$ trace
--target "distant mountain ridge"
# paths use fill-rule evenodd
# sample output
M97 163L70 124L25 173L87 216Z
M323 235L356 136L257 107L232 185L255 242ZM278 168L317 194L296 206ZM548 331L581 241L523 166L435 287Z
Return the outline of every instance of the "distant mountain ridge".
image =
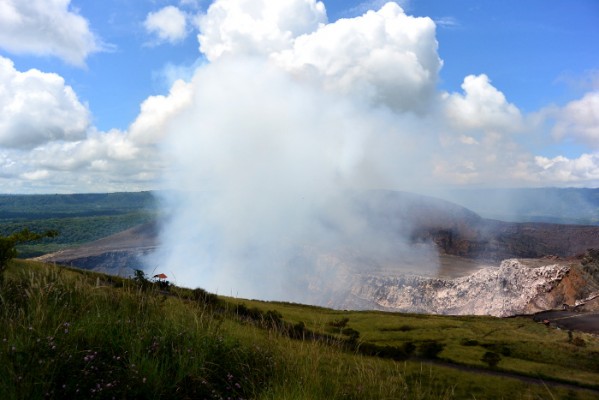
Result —
M571 257L583 253L590 248L599 248L599 226L568 225L541 223L514 223L486 219L462 206L443 200L411 193L391 191L368 191L356 194L350 199L351 207L362 215L370 230L380 232L390 237L407 238L413 243L434 243L440 253L469 259L496 263L507 258L536 258L550 255L564 257ZM115 270L137 267L141 264L137 257L148 254L157 245L158 229L154 223L140 226L75 248L44 256L45 260L78 265L90 269L101 268L104 272L111 269L110 263L115 263L114 251L119 252L119 261L114 266ZM104 260L101 254L111 254ZM94 256L93 263L87 258Z
M599 225L599 188L513 188L509 189L457 189L443 192L442 196L448 200L464 206L487 218L511 222L541 222L565 224Z
M484 218L513 222L537 222L592 225L599 225L599 188L525 188L503 189L471 189L464 188L443 191L431 196L459 205ZM0 220L11 219L56 218L79 215L108 215L119 212L143 209L157 210L159 206L156 199L156 191L134 192L63 194L0 194Z
M82 194L45 194L23 195L0 194L0 220L24 220L67 217L112 215L144 209L155 210L157 206L155 197L151 191L139 192L94 193Z

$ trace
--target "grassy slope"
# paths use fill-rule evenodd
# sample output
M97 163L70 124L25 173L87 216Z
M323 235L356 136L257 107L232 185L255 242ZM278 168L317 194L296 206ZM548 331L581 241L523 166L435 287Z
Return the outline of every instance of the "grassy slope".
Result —
M478 360L484 349L481 345L502 344L512 350L512 356L503 358L498 367L534 375L538 365L544 374L583 383L598 382L599 367L591 362L572 365L574 359L585 360L598 353L598 340L585 335L586 348L569 345L566 333L548 329L523 319L465 318L421 316L367 312L342 312L313 307L277 303L249 302L241 309L237 300L217 299L202 292L173 288L169 296L152 289L142 290L132 281L81 271L53 267L30 262L14 261L0 289L0 399L73 398L325 399L405 399L492 398L519 399L559 398L592 399L598 395L581 389L529 383L522 380L465 371L412 358L401 362L357 354L331 338L335 333L329 322L350 318L346 325L360 332L360 343L398 345L412 340L417 346L426 338L446 344L440 358L483 366ZM284 328L302 321L309 330L331 335L327 340L291 339ZM267 310L277 310L285 323L272 324ZM459 343L465 338L478 341L480 345L464 346ZM565 376L563 369L569 369L571 376ZM248 318L253 311L259 318Z
M301 305L281 303L267 303L255 301L243 301L249 307L257 307L261 309L275 309L293 323L302 321L308 328L333 331L330 323L345 318L349 320L346 326L359 332L361 342L374 343L380 346L401 346L409 342L416 345L428 341L435 341L445 346L438 358L452 363L480 367L487 366L481 359L484 353L490 351L500 354L501 360L498 365L498 370L518 373L524 375L572 382L599 387L599 341L590 334L574 333L570 340L568 332L547 327L523 316L506 319L490 317L458 316L440 316L369 311L361 312L348 312L306 307ZM573 341L583 346L574 345ZM571 340L578 338L578 342Z

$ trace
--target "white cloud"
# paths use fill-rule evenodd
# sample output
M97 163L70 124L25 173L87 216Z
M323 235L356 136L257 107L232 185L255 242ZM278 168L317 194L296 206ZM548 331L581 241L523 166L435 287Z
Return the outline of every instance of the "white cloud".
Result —
M582 183L599 181L599 154L596 153L592 154L583 154L577 158L571 159L563 156L559 156L552 158L538 156L534 158L535 170L535 178L539 181L545 184L549 182L560 184Z
M58 57L73 65L83 65L88 55L103 50L104 46L99 38L90 30L88 21L69 7L71 0L1 0L0 5L0 47L16 54L50 55Z
M27 180L39 180L46 179L48 178L50 174L48 170L34 170L36 171L26 172L22 174L22 177Z
M203 0L180 0L179 3L181 6L193 8L199 8L202 1Z
M444 17L436 18L435 21L436 25L445 28L455 28L460 26L460 24L458 20L454 17L450 16L446 16Z
M0 85L3 89L0 93L0 147L25 148L32 148L49 141L58 140L74 141L83 138L89 125L90 116L88 109L79 100L71 87L65 84L64 79L58 75L39 71L34 69L24 72L20 72L15 69L11 60L0 57Z
M159 70L152 73L153 80L155 81L158 86L163 88L163 90L170 91L175 83L180 80L187 81L191 80L195 72L204 62L200 57L190 64L179 64L167 63Z
M556 123L553 129L553 134L558 138L573 138L593 147L595 149L599 148L599 91L594 91L584 95L581 99L570 102L564 108L555 111Z
M90 130L85 138L75 142L55 141L44 144L29 151L0 148L0 167L3 171L0 175L0 184L5 192L94 192L147 190L156 189L156 183L164 168L164 162L154 147L136 144L130 137L128 133L116 130L105 132Z
M470 136L464 135L463 134L459 136L459 141L464 144L471 145L478 145L479 143L476 139Z
M398 111L423 111L431 102L442 63L438 56L434 22L430 19L407 16L396 3L387 3L378 12L370 11L360 17L339 20L334 23L326 24L326 11L322 3L311 0L289 0L274 2L245 2L230 0L219 0L212 4L205 15L199 18L199 38L201 50L212 62L223 56L240 56L245 55L269 58L279 66L305 81L312 81L330 90L363 98L369 103L384 104Z
M208 9L206 14L200 15L196 22L201 32L198 36L200 44L200 51L206 55L209 60L213 61L225 55L266 55L290 47L294 38L300 35L315 31L319 26L327 21L326 11L323 3L315 0L280 0L274 1L260 0L256 1L216 0Z
M418 190L419 185L532 182L568 183L598 181L599 156L536 158L518 142L532 130L530 116L524 115L483 75L465 77L461 93L440 93L436 88L441 65L433 20L409 16L394 2L360 16L328 23L323 3L312 0L257 1L216 0L198 20L200 48L211 62L194 65L195 74L186 68L165 67L164 74L173 83L168 95L150 96L141 104L139 115L126 131L99 132L90 126L90 113L60 76L37 71L17 72L10 61L0 57L0 83L6 90L0 92L0 184L4 191L19 191L19 184L31 191L90 191L152 189L168 162L181 169L189 165L199 165L195 173L174 176L189 187L197 185L198 177L226 182L252 195L252 184L278 195L268 182L281 182L279 187L289 189L289 181L312 194L313 187L371 187ZM549 116L557 121L553 133L559 138L570 138L599 145L596 91L563 107L538 113L535 128L547 130ZM168 7L154 13L155 33L169 42L181 36L181 20L170 27L159 17ZM0 18L17 25L23 6L0 0Z
M86 106L80 103L72 88L66 85L63 78L58 75L34 70L18 72L11 61L0 56L0 186L4 192L66 192L132 190L153 189L165 165L155 146L159 137L155 130L161 128L150 124L166 119L159 113L172 113L174 107L153 98L147 100L148 105L143 107L137 122L129 131L112 130L108 132L101 132L90 126L90 114ZM136 127L143 126L144 120L148 123L145 135L138 132ZM164 109L150 106L152 104L165 104ZM172 92L177 94L179 85L174 85Z
M189 106L193 98L193 86L181 80L177 80L173 85L168 96L156 95L158 96L151 96L142 103L140 113L129 129L129 132L132 140L140 144L154 144L159 142L166 135L168 124L176 115Z
M367 0L361 2L342 13L343 14L349 17L353 17L364 14L368 11L373 10L377 10L383 7L387 3L391 1L387 0ZM409 0L398 0L393 2L399 4L403 9L409 5Z
M522 129L522 115L515 105L508 103L504 95L491 84L489 79L486 75L482 74L477 76L470 75L465 78L462 87L464 94L454 93L444 96L446 118L458 129L487 131L496 130L508 133Z
M144 26L147 32L155 34L158 36L159 41L164 42L176 43L185 39L188 35L187 22L187 18L184 12L174 6L166 6L158 11L149 13L144 22Z
M281 66L295 74L309 79L313 77L322 80L325 88L334 90L344 94L364 99L371 103L384 104L397 111L414 111L423 112L431 103L435 94L435 86L442 63L437 54L437 43L435 37L435 25L431 19L407 16L396 3L388 3L378 11L369 11L365 15L350 19L343 19L321 27L315 32L297 37L292 48L272 54L272 58Z

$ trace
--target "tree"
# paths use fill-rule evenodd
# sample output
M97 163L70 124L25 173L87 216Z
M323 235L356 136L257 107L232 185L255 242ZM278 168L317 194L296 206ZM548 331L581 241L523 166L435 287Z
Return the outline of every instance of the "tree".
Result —
M143 270L138 269L134 269L134 272L133 279L139 286L142 290L146 290L149 289L152 285L152 283L148 278L146 274Z
M28 229L24 229L20 231L7 236L0 236L0 279L1 279L9 261L16 257L18 253L16 249L17 244L29 242L41 239L47 237L55 237L58 235L58 231L51 230L41 233L36 233L32 232Z

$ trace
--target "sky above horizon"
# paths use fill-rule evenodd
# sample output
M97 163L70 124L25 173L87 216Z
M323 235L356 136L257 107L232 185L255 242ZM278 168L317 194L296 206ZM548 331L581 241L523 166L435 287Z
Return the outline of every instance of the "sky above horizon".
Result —
M310 164L314 174L327 177L321 184L343 181L342 188L381 188L418 190L420 186L477 187L599 186L599 2L594 0L458 1L408 0L388 4L384 1L246 0L152 0L146 1L0 0L0 193L65 193L151 190L183 186L214 189L261 180L312 180L292 166Z

